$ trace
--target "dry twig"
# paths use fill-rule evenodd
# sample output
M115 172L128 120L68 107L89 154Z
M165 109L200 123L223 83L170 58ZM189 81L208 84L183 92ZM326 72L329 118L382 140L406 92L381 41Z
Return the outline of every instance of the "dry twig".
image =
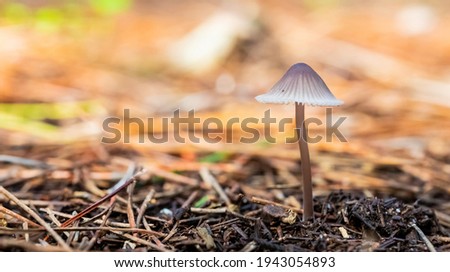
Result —
M414 223L410 225L413 227L420 237L425 243L428 249L432 252L436 252L436 250L433 245L426 236L420 228Z
M226 203L227 207L231 206L231 202L230 200L216 179L205 166L200 169L200 175L204 181L206 183L214 188L214 189L218 194L221 199Z
M148 204L154 196L155 194L155 190L153 189L151 189L147 194L144 199L139 209L138 214L136 221L136 227L139 228L145 212L147 208Z
M0 193L4 194L5 196L15 203L29 214L46 229L49 233L58 243L63 249L67 251L71 251L71 249L59 235L37 214L34 211L24 204L21 201L8 191L2 186L0 186Z

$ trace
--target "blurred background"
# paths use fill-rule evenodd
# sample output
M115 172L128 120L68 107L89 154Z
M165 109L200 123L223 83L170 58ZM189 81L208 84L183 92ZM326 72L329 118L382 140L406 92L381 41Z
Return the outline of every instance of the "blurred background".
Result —
M286 160L299 160L296 145L284 144L284 138L294 132L289 129L278 133L278 126L271 126L271 134L281 140L276 144L265 143L243 144L238 142L211 144L203 142L182 144L172 141L163 144L139 143L133 139L130 144L103 145L100 141L105 134L102 125L106 117L117 117L123 120L124 109L130 109L132 117L155 118L155 125L144 132L165 133L159 118L172 116L177 108L183 113L194 110L199 118L214 117L224 121L234 118L262 118L268 108L275 118L294 118L293 105L261 105L253 99L257 95L266 92L293 63L306 62L319 73L337 98L345 102L343 106L333 109L333 118L346 117L340 129L348 142L333 141L310 144L317 188L377 188L414 194L421 190L441 194L450 193L450 16L450 1L365 1L343 0L234 1L70 0L35 0L13 1L1 0L0 7L0 153L47 160L58 155L48 152L48 146L62 146L65 152L73 152L81 146L94 150L97 155L116 148L128 153L137 152L143 156L176 154L177 158L155 157L156 163L170 167L166 162L196 161L198 153L212 153L206 160L213 163L235 154L248 154L274 158L271 162L279 167L292 167ZM325 119L325 109L320 107L306 107L307 116ZM228 126L226 133L233 132L233 138L241 136L242 129ZM311 134L324 134L325 126L311 126ZM132 139L138 137L139 130L131 126ZM252 126L264 133L262 123Z

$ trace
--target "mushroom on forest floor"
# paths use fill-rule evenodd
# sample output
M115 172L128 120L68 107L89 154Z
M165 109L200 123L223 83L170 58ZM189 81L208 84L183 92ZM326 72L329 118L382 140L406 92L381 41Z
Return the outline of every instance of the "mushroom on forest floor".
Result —
M305 124L305 105L320 106L337 106L343 104L343 102L335 98L320 76L308 65L304 63L297 63L290 67L288 71L283 76L267 93L257 96L256 101L264 103L283 103L281 104L295 103L296 128L299 145L303 183L303 220L307 220L313 218L313 200L311 174L311 169L309 153L307 142L307 132Z

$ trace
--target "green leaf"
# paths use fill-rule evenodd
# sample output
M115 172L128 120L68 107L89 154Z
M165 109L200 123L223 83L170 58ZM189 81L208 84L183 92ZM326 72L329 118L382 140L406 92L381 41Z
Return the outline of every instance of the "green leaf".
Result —
M43 122L30 120L30 119L23 118L19 116L13 115L9 115L5 113L0 112L0 129L4 129L23 133L35 136L44 139L57 139L58 127Z
M132 4L132 0L89 0L90 5L94 10L100 14L105 15L115 15L125 11L129 9Z
M12 2L5 5L3 7L1 11L2 17L6 19L8 22L13 23L22 23L26 21L26 20L30 18L31 12L29 8L25 5L20 3L16 3Z
M94 100L88 100L86 101L63 102L51 103L0 103L0 113L4 113L10 115L14 115L19 117L33 120L44 119L64 119L81 117L87 114L100 114L104 112L104 110L98 102Z
M210 200L208 196L209 195L206 195L204 196L200 199L194 203L193 207L198 208L204 207L208 202Z
M222 162L228 159L230 155L229 153L225 152L217 152L210 154L203 157L199 159L200 162L204 162L213 163Z
M37 29L48 32L52 32L58 30L62 25L64 20L64 16L63 12L59 9L51 7L41 7L43 8L39 8L36 12L35 17L36 22L35 22Z

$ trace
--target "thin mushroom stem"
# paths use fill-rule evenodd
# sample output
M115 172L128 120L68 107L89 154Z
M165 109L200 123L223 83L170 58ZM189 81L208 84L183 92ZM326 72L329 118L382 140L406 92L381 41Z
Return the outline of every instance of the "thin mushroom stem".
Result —
M311 170L311 166L309 153L307 141L307 130L305 124L305 105L302 103L295 102L296 122L296 128L299 146L300 153L302 174L303 180L303 220L305 221L313 218L313 198L312 189Z

